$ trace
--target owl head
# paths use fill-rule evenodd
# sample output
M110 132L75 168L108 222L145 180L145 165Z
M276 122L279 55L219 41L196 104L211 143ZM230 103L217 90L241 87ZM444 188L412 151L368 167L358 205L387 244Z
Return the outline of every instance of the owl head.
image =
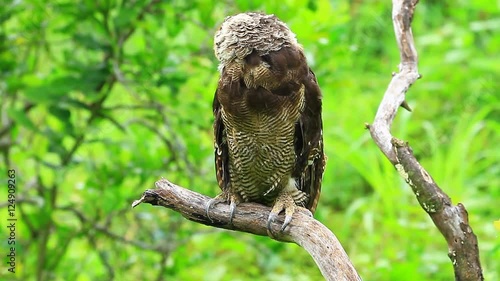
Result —
M228 63L236 59L243 59L254 51L260 56L269 54L269 52L278 51L284 47L299 46L297 42L295 34L288 28L286 24L279 20L276 16L253 12L249 12L227 17L222 24L216 33L214 39L214 47L215 55L219 61L222 67Z

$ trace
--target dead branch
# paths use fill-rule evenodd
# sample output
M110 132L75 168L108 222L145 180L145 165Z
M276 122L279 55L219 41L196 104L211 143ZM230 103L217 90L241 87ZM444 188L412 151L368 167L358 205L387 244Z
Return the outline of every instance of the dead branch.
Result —
M229 222L230 213L228 204L218 204L210 208L210 218L206 216L205 206L211 198L176 185L165 179L161 179L155 183L156 189L146 190L141 198L133 203L133 207L143 203L162 206L174 210L189 220L210 226L255 234L264 236L268 236L266 226L268 216L271 208L263 205L252 203L242 203L238 205L234 216L232 226ZM282 234L278 232L283 222L282 214L272 225L273 239L284 242L292 242L301 246L312 256L326 280L361 280L340 243L332 232L322 224L310 216L310 212L304 209L294 213L294 218Z
M423 209L427 212L448 243L449 251L448 255L452 262L456 280L484 280L480 263L477 238L469 224L467 211L461 203L455 206L450 199L437 185L429 174L417 161L408 144L393 137L390 132L391 125L400 106L409 109L405 101L405 95L411 85L420 77L418 73L417 64L418 59L411 29L411 23L416 5L419 0L393 0L393 19L394 29L400 53L401 62L399 66L399 73L394 75L387 89L381 102L372 125L366 125L374 141L411 187Z

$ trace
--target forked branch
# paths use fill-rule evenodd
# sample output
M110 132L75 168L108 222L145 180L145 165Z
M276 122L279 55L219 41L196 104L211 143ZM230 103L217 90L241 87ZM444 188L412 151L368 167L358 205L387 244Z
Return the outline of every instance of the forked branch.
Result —
M440 189L426 170L422 167L413 154L408 144L393 137L390 132L391 125L400 106L409 109L405 101L405 95L411 85L420 77L417 67L418 58L411 29L411 23L418 0L393 0L393 21L396 38L400 52L401 62L399 66L399 73L394 75L386 91L378 109L373 124L367 126L374 141L411 187L423 209L427 212L448 243L449 251L448 255L452 262L456 280L484 280L480 264L477 238L469 224L467 211L461 203L455 206L447 195Z

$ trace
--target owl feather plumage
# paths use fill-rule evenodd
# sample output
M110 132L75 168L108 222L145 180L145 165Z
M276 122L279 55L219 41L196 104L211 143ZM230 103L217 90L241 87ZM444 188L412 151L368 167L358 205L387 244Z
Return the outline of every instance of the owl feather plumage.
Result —
M307 64L303 50L289 28L275 16L258 13L242 13L225 19L214 38L214 48L215 54L220 63L219 67L220 77L213 102L216 175L222 193L210 202L207 208L207 214L212 203L227 202L231 204L231 221L237 204L243 202L256 202L273 207L268 220L268 230L271 223L281 211L285 211L285 221L280 230L284 230L291 220L297 206L305 207L314 214L320 195L321 183L325 165L325 156L323 152L322 121L321 116L322 98L316 77Z

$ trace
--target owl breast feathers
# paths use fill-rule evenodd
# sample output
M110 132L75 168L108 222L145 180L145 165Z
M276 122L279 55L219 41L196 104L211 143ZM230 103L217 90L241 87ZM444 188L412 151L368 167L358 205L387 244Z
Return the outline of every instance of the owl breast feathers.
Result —
M284 210L286 216L282 231L291 220L296 206L302 206L314 213L320 195L321 183L325 165L325 157L323 151L321 108L322 98L315 75L308 66L303 50L288 27L275 16L258 13L243 13L225 19L215 36L214 48L216 56L220 63L219 67L220 77L213 104L214 121L216 174L222 193L213 200L231 203L231 219L234 214L235 206L241 202L258 202L273 207L268 220L268 228L277 215Z

